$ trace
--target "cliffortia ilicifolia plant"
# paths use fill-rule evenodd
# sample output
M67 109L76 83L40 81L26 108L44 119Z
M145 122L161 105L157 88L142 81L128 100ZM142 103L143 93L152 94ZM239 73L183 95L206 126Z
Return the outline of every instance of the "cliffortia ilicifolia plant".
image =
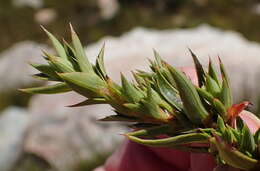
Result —
M71 107L98 104L110 104L114 109L116 114L102 119L102 121L119 121L129 122L135 131L124 134L132 141L149 146L160 147L165 147L194 152L204 152L212 154L215 157L218 164L226 164L238 169L249 170L255 170L259 169L260 154L260 129L256 132L250 132L248 125L238 116L249 103L245 102L238 104L233 104L229 82L227 74L221 60L219 60L219 65L221 76L220 79L214 65L209 61L208 72L203 68L195 54L190 49L190 52L194 61L198 79L198 85L194 85L186 75L174 67L162 60L158 53L154 51L155 60L150 62L151 72L138 71L133 72L134 82L129 81L121 73L121 85L114 82L107 74L104 65L104 45L101 49L97 57L95 64L90 63L79 39L71 26L72 41L71 45L64 40L62 44L49 32L44 29L52 42L57 54L51 54L43 51L44 57L48 64L30 64L35 68L41 72L33 76L37 78L57 83L41 87L23 89L21 90L30 93L49 94L62 93L70 91L74 91L81 95L85 96L86 100Z

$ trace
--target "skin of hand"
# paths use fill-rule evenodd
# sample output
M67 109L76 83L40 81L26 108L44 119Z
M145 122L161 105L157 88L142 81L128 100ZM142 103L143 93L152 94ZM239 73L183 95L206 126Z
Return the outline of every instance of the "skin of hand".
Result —
M216 166L215 160L211 155L203 153L192 153L166 148L161 148L149 147L132 142L126 140L123 144L113 155L109 157L104 166L95 169L95 171L240 171L240 170L225 165L221 166ZM247 111L240 112L240 116L247 124L251 132L255 132L260 126L260 120L255 116L251 113ZM191 80L195 85L198 82L195 69L190 67L183 67L185 68L180 68Z

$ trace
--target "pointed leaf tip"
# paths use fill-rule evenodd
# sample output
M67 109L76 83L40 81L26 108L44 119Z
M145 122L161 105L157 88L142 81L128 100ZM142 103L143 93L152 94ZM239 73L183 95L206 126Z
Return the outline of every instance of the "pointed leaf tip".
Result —
M77 59L79 66L82 72L90 73L94 73L94 71L92 65L89 61L86 55L85 51L81 42L78 36L75 32L75 30L74 32L72 27L72 31L71 34L72 32L71 38L72 36L72 43L75 50L76 59Z
M178 70L173 67L170 67L169 69L172 74L173 77L177 86L177 90L179 91L181 99L182 100L185 112L185 113L190 120L192 122L196 124L200 124L207 118L208 114L208 113L204 107L200 99L198 92L197 92L195 87L191 82L182 72Z
M204 85L205 81L205 72L203 68L203 67L198 59L198 58L193 52L190 48L188 48L189 52L190 52L194 62L195 66L198 79L199 83L199 87L202 87Z
M48 36L52 43L55 49L59 56L60 57L62 58L67 59L67 55L64 48L57 38L55 36L42 26L41 27Z
M62 93L66 92L71 91L71 88L64 83L56 83L58 84L44 86L40 87L29 88L23 89L18 89L21 91L26 93L35 94L53 94Z

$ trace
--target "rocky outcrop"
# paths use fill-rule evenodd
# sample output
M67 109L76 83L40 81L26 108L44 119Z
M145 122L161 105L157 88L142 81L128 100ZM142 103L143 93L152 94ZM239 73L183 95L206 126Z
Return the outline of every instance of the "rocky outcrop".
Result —
M29 62L43 62L45 61L41 58L42 52L41 54L41 50L46 49L46 47L42 45L33 42L27 41L23 42L21 42L14 45L9 49L5 51L0 54L0 77L1 81L0 88L0 94L5 93L11 93L15 91L17 91L18 88L30 86L30 85L38 83L35 79L31 77L32 74L37 72L31 67L30 68Z
M3 171L9 171L13 168L20 158L21 154L22 156L23 150L24 140L26 135L26 131L28 127L29 121L29 117L28 112L24 110L19 108L11 107L10 108L4 111L3 112L0 117L0 152L1 150L0 157L0 170Z

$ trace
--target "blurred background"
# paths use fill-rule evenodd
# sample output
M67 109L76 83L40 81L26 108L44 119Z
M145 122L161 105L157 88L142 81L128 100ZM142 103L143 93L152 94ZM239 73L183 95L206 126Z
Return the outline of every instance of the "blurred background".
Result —
M41 49L50 50L50 43L40 27L41 24L58 37L70 40L68 23L72 23L84 45L88 45L86 49L91 60L95 58L101 45L105 42L107 47L106 62L112 77L117 80L119 71L129 74L130 70L137 68L145 69L143 61L152 56L152 48L156 48L171 64L178 66L191 66L191 61L186 47L192 48L206 66L209 55L215 60L217 55L221 56L231 74L231 79L235 100L251 100L255 105L249 109L258 113L260 101L259 81L260 53L260 0L254 0L159 0L22 0L0 0L0 130L0 171L91 171L96 167L103 164L107 158L123 140L119 133L124 132L127 128L119 124L112 123L102 123L95 121L112 111L106 106L70 109L65 106L78 102L82 99L73 93L52 96L44 95L33 96L19 92L18 88L44 84L29 77L35 72L27 63L32 61L41 62Z

